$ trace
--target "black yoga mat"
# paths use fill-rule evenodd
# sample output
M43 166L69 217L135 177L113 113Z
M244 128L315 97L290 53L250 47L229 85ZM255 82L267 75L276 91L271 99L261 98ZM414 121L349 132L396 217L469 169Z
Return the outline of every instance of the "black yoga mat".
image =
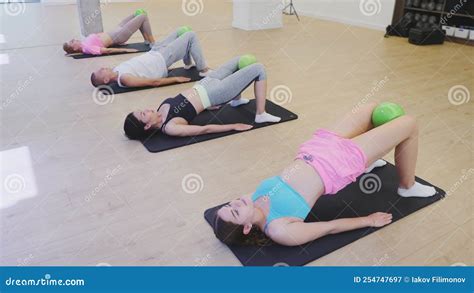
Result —
M80 59L91 58L107 56L125 54L129 54L143 52L147 52L151 49L150 46L144 43L132 43L128 44L111 46L110 48L119 48L136 49L139 51L135 52L119 52L107 54L97 55L88 54L84 54L70 55L75 59Z
M248 104L234 108L227 104L220 109L211 111L205 111L200 114L190 123L194 125L221 124L244 123L254 125L254 126L251 130L277 124L278 123L255 123L255 100L251 100ZM154 135L142 141L145 147L151 152L159 152L196 143L205 141L238 133L241 133L238 131L230 131L226 132L201 135L193 137L181 137L169 136L157 131ZM267 100L266 108L266 112L278 116L282 118L279 123L290 121L298 118L298 116L282 107Z
M115 82L108 85L99 86L98 89L100 91L105 95L117 94L129 92L142 90L154 88L149 86L145 87L121 87ZM186 77L190 78L190 82L195 82L200 80L204 77L199 76L199 71L194 67L187 69L182 68L184 67L180 67L169 70L168 77ZM163 85L165 86L176 85L174 84Z
M445 197L445 192L436 186L437 194L428 198L404 198L397 195L398 178L395 166L388 164L383 167L374 169L372 173L361 175L358 180L334 195L325 195L320 198L312 209L305 222L328 221L339 218L347 218L365 216L375 212L387 212L392 213L394 222ZM282 246L274 243L266 247L248 246L228 246L244 266L301 266L319 258L382 228L364 228L326 236L301 246L292 247ZM208 223L212 226L214 222L215 213L222 205L204 211L204 216ZM418 183L433 185L419 178L415 178ZM365 187L366 193L362 191Z

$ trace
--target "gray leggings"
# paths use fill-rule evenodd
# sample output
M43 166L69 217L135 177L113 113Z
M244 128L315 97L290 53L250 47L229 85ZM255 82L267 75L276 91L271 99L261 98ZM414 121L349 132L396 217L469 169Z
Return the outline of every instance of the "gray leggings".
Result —
M152 49L154 51L158 51L163 57L168 67L182 59L185 65L192 65L192 58L196 65L197 70L201 71L207 67L202 51L199 41L195 33L191 31L185 33L179 37L177 30L172 33L163 40L156 42Z
M256 63L239 70L237 69L240 56L232 59L214 71L213 71L205 78L197 83L204 87L208 95L211 106L220 105L226 103L239 96L252 82L257 81L265 80L266 76L265 67L260 63Z
M126 18L120 23L116 29L108 33L112 39L114 44L122 44L129 40L129 39L136 31L140 30L140 31L145 38L145 35L152 36L152 32L149 20L147 16L143 14L136 16L132 14Z

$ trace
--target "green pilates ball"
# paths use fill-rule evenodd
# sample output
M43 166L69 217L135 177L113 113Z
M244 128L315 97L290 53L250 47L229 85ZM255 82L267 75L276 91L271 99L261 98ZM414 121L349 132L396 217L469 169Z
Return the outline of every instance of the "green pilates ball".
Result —
M246 54L246 55L241 56L239 60L238 66L239 70L244 68L248 66L257 62L257 60L255 56L250 54Z
M388 102L384 102L377 106L374 110L372 114L372 122L375 127L377 127L386 123L394 119L404 115L405 113L402 107L399 105L395 103Z

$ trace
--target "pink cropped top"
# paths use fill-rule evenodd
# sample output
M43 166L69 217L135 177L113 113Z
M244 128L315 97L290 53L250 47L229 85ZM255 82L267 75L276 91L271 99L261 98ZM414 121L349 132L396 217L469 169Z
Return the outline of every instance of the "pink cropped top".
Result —
M97 55L101 55L101 50L104 46L104 45L101 39L98 34L91 34L82 41L82 49L83 53L88 54Z

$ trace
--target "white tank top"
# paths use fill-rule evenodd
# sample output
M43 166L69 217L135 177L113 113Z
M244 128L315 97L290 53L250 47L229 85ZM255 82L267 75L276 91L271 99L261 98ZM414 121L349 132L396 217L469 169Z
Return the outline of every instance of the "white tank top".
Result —
M168 73L167 67L165 61L163 57L159 52L155 51L151 51L146 53L139 56L133 58L120 64L114 68L114 71L119 73L118 82L119 86L124 87L120 81L123 74L129 74L134 76L153 79L156 78L162 78L167 77Z

